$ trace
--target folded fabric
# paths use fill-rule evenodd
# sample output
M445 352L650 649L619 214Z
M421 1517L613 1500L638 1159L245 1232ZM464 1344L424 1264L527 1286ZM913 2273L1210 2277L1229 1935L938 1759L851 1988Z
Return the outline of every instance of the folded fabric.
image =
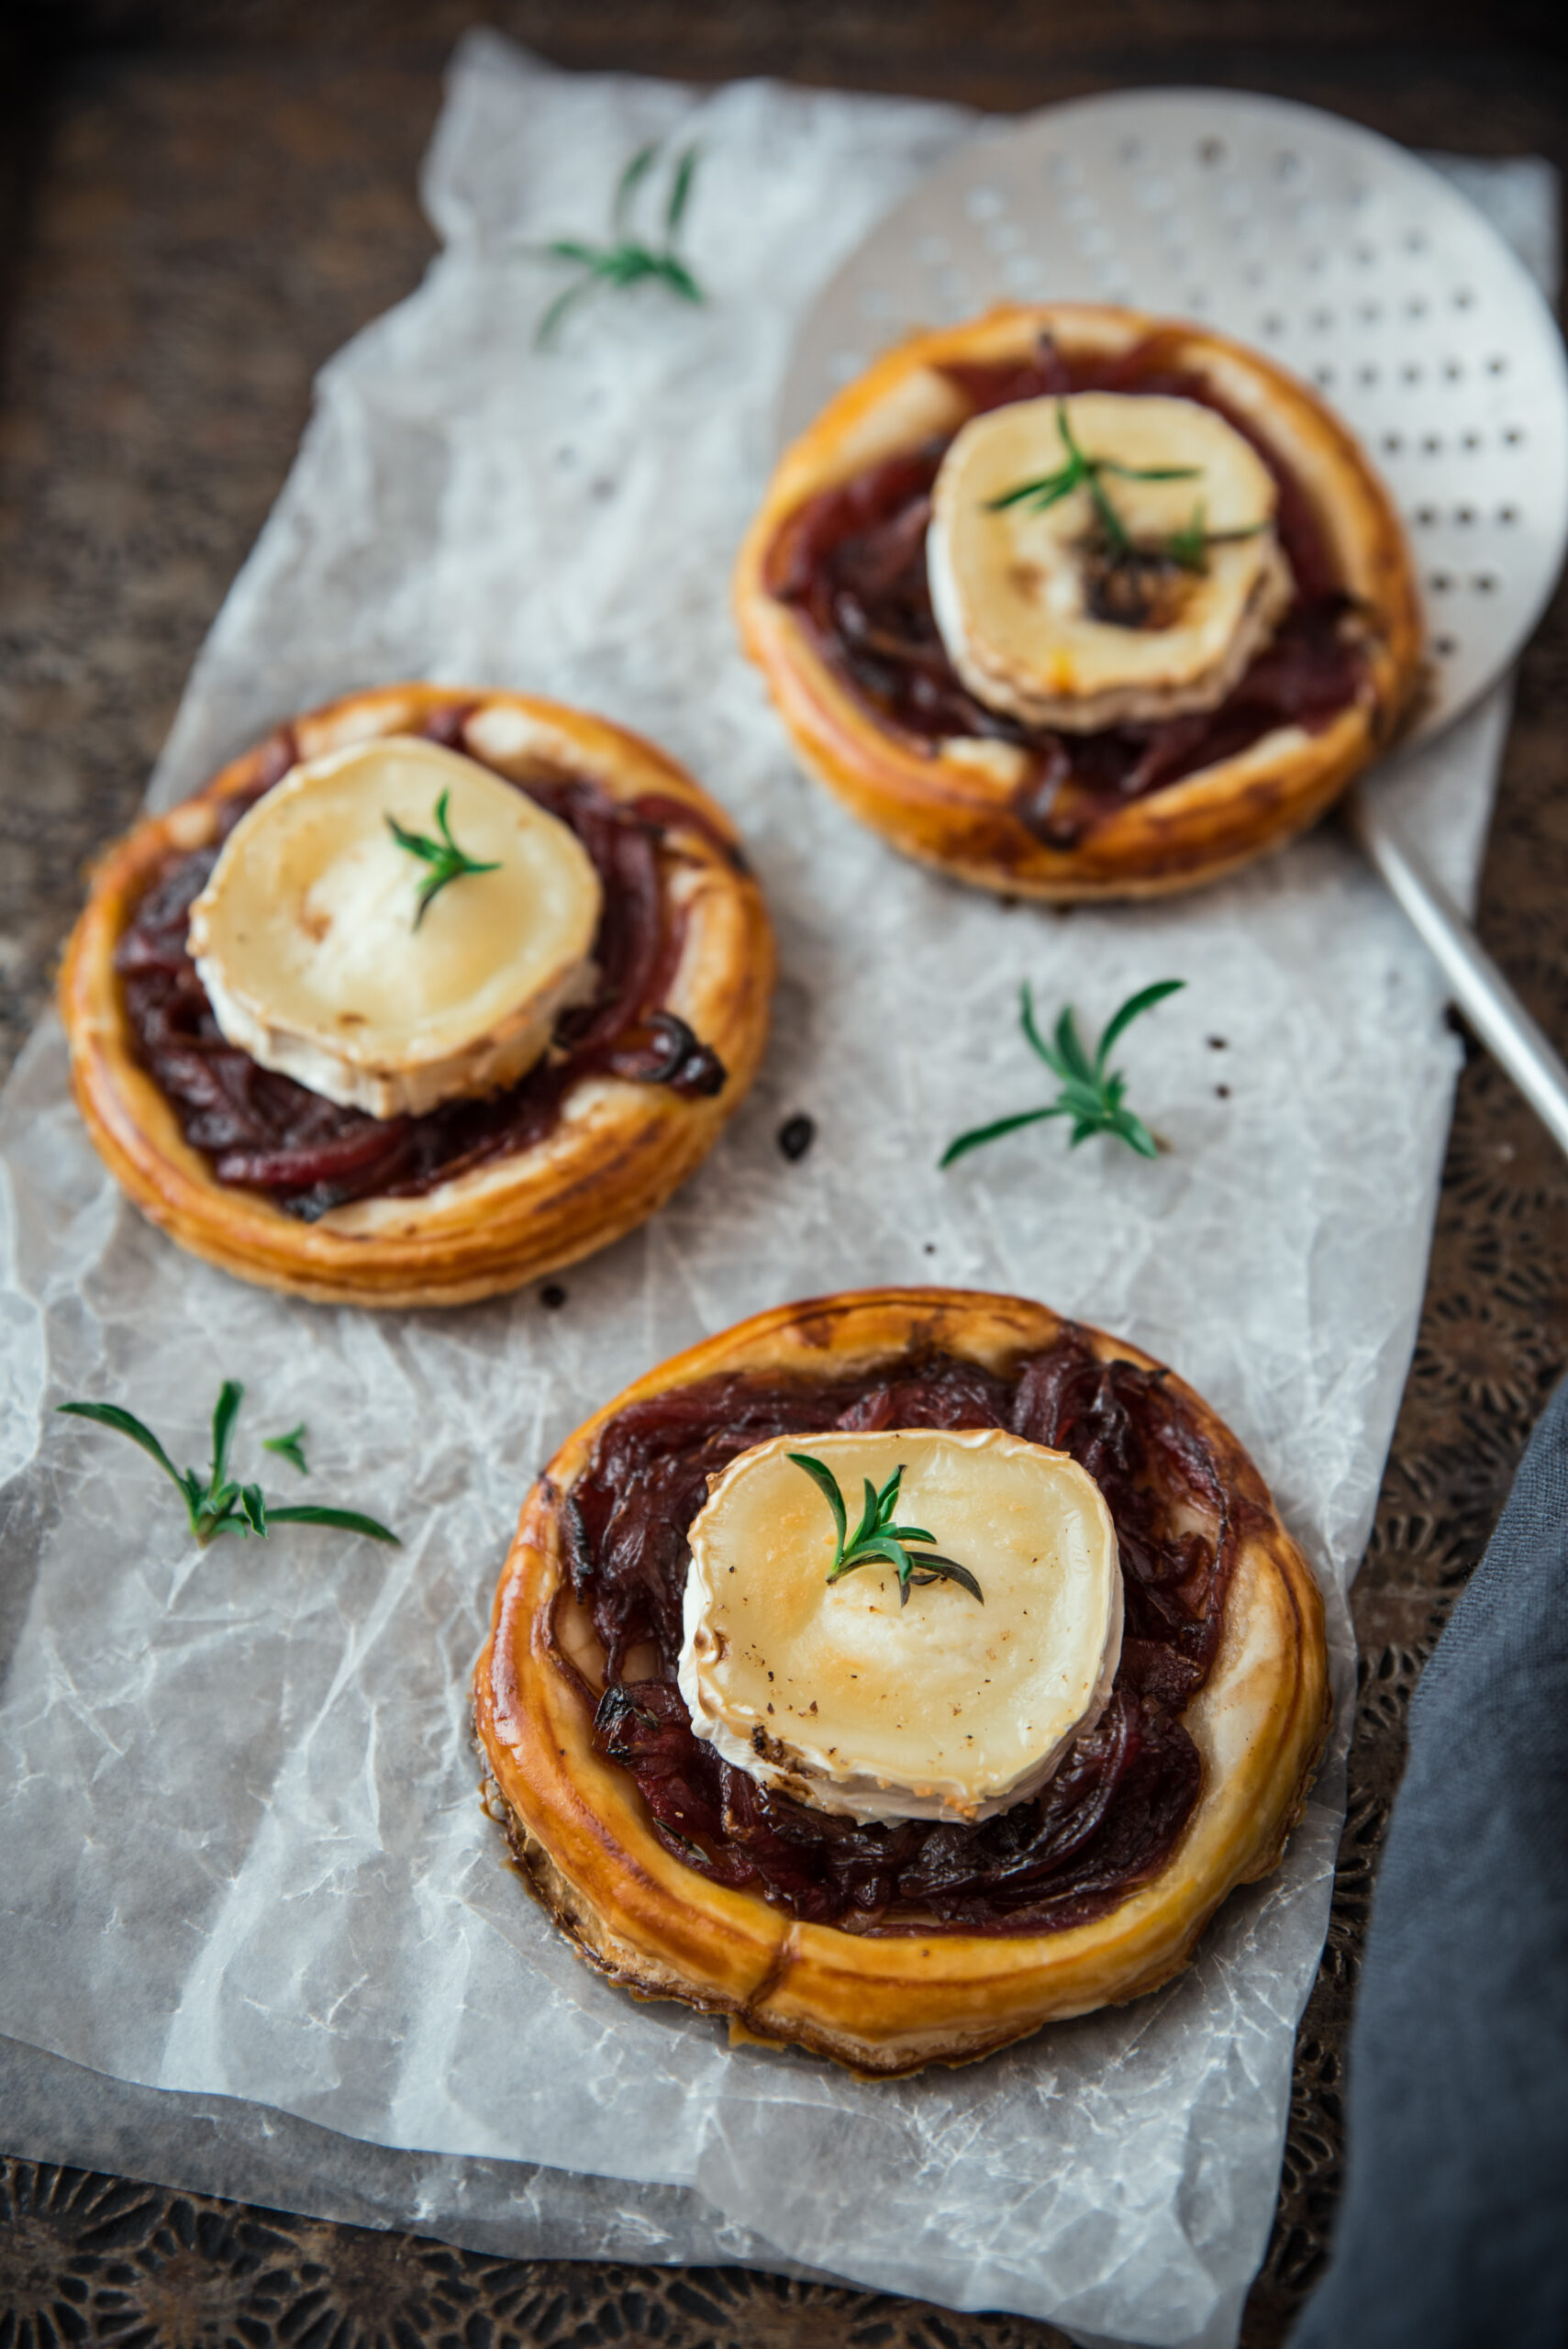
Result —
M1568 1381L1540 1422L1496 1531L1427 1669L1411 1709L1409 1759L1382 1862L1351 2047L1347 2180L1331 2266L1292 2336L1292 2349L1469 2349L1494 2340L1515 2349L1560 2349L1568 2337Z

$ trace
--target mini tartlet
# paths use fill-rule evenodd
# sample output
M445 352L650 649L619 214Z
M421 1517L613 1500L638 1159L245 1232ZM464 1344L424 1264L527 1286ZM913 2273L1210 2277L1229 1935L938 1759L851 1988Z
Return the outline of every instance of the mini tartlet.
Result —
M528 1495L500 1581L473 1693L489 1811L505 1824L524 1879L586 1959L640 1997L676 1998L729 2020L733 2038L801 2046L881 2077L977 2059L1045 2024L1150 1992L1186 1965L1205 1924L1230 1889L1273 1868L1307 1791L1329 1720L1322 1609L1318 1587L1244 1451L1197 1396L1133 1347L1010 1297L917 1287L841 1294L763 1313L659 1366L570 1436ZM997 1424L997 1412L1101 1471L1121 1540L1128 1612L1110 1707L1032 1804L971 1830L913 1825L867 1831L785 1804L783 1819L741 1774L699 1785L698 1752L669 1662L671 1588L659 1595L651 1540L676 1585L684 1525L739 1451L822 1413L861 1426ZM1119 1409L1136 1422L1141 1498L1094 1447ZM1036 1882L1019 1858L1051 1848ZM639 1534L637 1510L648 1506L661 1531Z
M298 718L228 764L193 799L141 823L101 859L64 962L60 992L76 1100L98 1152L136 1204L183 1247L243 1278L320 1301L396 1307L460 1303L508 1289L603 1248L645 1220L704 1158L751 1083L765 1042L774 957L766 909L727 816L679 765L646 740L595 716L527 696L406 684L351 695ZM550 805L594 844L608 877L599 941L600 1007L586 1006L515 1093L455 1106L439 1135L427 1118L378 1119L318 1097L226 1047L184 950L188 904L240 815L305 763L391 736L443 746ZM181 1026L194 1019L217 1074L180 1061ZM322 1139L321 1179L300 1185L313 1137ZM306 1155L263 1148L267 1119ZM639 1018L617 1030L615 985Z
M1064 900L1152 896L1205 883L1284 842L1315 821L1400 729L1418 683L1423 633L1410 556L1388 495L1351 433L1310 390L1258 353L1207 329L1109 306L1016 306L900 343L838 395L781 459L739 556L734 592L740 629L804 764L861 819L909 855L999 892ZM1218 411L1262 456L1279 486L1279 537L1292 562L1296 600L1240 682L1208 718L1076 733L1021 723L1015 707L984 707L957 671L932 608L926 562L931 494L948 451L967 422L1004 406L1103 389L1192 400Z

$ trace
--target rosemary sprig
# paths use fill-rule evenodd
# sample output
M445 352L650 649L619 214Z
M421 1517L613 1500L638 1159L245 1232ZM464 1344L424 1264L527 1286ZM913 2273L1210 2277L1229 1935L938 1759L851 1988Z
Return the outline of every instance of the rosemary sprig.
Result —
M413 928L417 933L428 907L439 892L455 879L500 870L498 862L482 863L470 858L454 841L448 820L450 790L442 790L434 811L434 819L441 836L439 840L406 829L389 815L385 820L398 846L433 868L421 885Z
M1068 461L1055 472L1022 483L986 503L987 511L999 511L1023 504L1034 514L1044 512L1080 487L1087 488L1107 545L1114 555L1120 558L1133 551L1131 539L1105 490L1101 476L1107 473L1129 479L1160 481L1196 478L1203 469L1193 466L1135 468L1111 459L1086 456L1073 436L1064 400L1057 400L1057 426Z
M228 1453L233 1427L245 1391L239 1382L228 1380L222 1385L212 1417L210 1469L205 1482L195 1468L178 1471L154 1433L137 1417L117 1406L74 1400L56 1407L63 1414L77 1416L122 1433L144 1451L173 1483L184 1500L192 1533L203 1547L223 1533L266 1537L272 1526L288 1521L331 1526L400 1547L399 1537L380 1522L358 1512L310 1506L272 1507L256 1483L240 1485L228 1475ZM304 1423L284 1436L266 1441L264 1448L281 1453L303 1471Z
M648 280L659 283L681 299L698 305L706 299L704 290L674 250L688 205L701 152L695 146L685 150L677 160L664 209L664 243L657 249L635 237L631 217L637 195L656 161L660 148L656 142L638 150L620 174L611 206L611 242L598 246L578 239L557 239L535 250L539 257L573 264L582 273L576 283L566 287L544 311L535 333L535 348L548 348L571 308L599 284L617 291Z
M861 1521L852 1537L849 1536L846 1507L836 1479L824 1463L809 1454L792 1453L786 1456L810 1476L828 1500L837 1532L835 1558L826 1581L831 1584L854 1568L875 1560L892 1564L897 1570L901 1606L906 1605L911 1583L923 1586L944 1580L955 1582L984 1605L980 1586L970 1570L931 1549L911 1555L905 1545L909 1542L934 1543L935 1536L926 1530L892 1521L904 1469L901 1464L879 1492L867 1477Z
M945 1168L968 1152L1028 1125L1061 1116L1073 1119L1071 1146L1075 1147L1095 1133L1106 1132L1126 1142L1140 1154L1153 1159L1161 1147L1148 1127L1125 1104L1126 1078L1119 1073L1107 1072L1110 1050L1131 1022L1161 1001L1183 988L1186 982L1173 978L1155 983L1130 996L1107 1023L1091 1060L1078 1034L1073 1008L1068 1005L1059 1017L1052 1043L1047 1043L1037 1026L1031 993L1026 982L1021 990L1021 1026L1029 1044L1062 1082L1062 1091L1051 1103L962 1133L949 1144L939 1163Z

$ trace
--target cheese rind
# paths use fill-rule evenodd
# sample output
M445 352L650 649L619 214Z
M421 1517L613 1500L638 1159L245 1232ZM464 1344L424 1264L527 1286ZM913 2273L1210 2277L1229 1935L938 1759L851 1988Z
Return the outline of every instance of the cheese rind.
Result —
M1257 451L1216 410L1180 397L1086 393L1013 403L971 418L948 447L935 485L926 558L934 614L948 653L966 687L984 705L1031 724L1083 732L1211 709L1226 699L1291 602L1292 578L1274 529L1277 487ZM1140 562L1132 566L1110 564L1089 488L1083 484L1043 511L994 503L1025 483L1058 473L1068 462L1062 413L1081 453L1136 469L1193 467L1191 477L1159 482L1106 471L1100 484ZM1160 552L1199 517L1208 542L1202 572L1186 571Z
M594 990L592 951L603 898L594 864L568 827L478 763L419 738L393 736L354 745L297 766L235 826L192 913L188 945L223 1035L259 1062L332 1100L380 1118L423 1113L447 1098L487 1092L514 1082L545 1052L559 1013ZM443 792L451 834L468 857L498 869L453 880L432 899L416 932L418 893L431 868L395 842L387 819L430 837Z
M862 1821L906 1818L971 1821L995 1815L1040 1788L1075 1736L1092 1727L1108 1698L1121 1648L1121 1582L1115 1530L1100 1488L1071 1458L995 1429L954 1431L926 1430L775 1438L741 1454L717 1481L693 1525L678 1681L696 1734L768 1787ZM930 1530L937 1548L976 1575L984 1604L948 1580L913 1586L901 1606L895 1568L874 1561L829 1582L835 1531L823 1494L788 1455L795 1451L820 1459L837 1479L854 1525L863 1477L879 1486L902 1464L896 1519Z

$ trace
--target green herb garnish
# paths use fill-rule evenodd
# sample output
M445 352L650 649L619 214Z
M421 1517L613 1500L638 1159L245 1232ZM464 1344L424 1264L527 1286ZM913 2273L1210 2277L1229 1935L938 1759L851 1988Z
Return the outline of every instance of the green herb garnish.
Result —
M1192 519L1185 528L1173 532L1168 539L1165 551L1170 560L1183 569L1200 574L1207 572L1208 538L1206 529L1206 508L1201 501L1195 506Z
M602 246L573 239L559 239L535 250L540 257L573 264L583 273L546 308L535 334L536 348L547 348L572 307L599 284L617 291L645 281L658 282L684 301L700 305L706 298L703 289L675 250L675 241L685 214L699 159L699 150L688 147L677 161L664 210L664 242L658 250L641 241L633 234L631 215L635 198L660 152L657 143L641 148L621 173L611 207L611 242Z
M448 820L450 790L443 790L435 807L434 818L441 836L439 840L407 830L389 815L385 819L397 845L433 868L421 885L413 928L417 932L427 910L439 893L455 879L500 870L499 863L480 863L469 857L454 841Z
M1210 533L1206 527L1206 509L1201 500L1194 508L1192 518L1185 527L1172 533L1158 552L1183 569L1200 575L1207 573L1207 550L1214 545L1243 541L1260 534L1268 525L1264 523Z
M865 1478L862 1516L853 1537L849 1537L846 1507L836 1479L824 1463L809 1454L790 1453L789 1459L811 1476L829 1504L837 1533L835 1558L826 1581L831 1584L854 1568L876 1560L892 1564L897 1570L901 1606L906 1605L911 1583L924 1586L944 1580L956 1582L984 1605L983 1592L972 1572L931 1549L912 1556L905 1545L909 1542L934 1543L935 1536L927 1530L892 1522L904 1468L900 1464L880 1492Z
M1016 1114L958 1136L947 1148L939 1163L944 1168L970 1151L1029 1124L1061 1116L1073 1119L1071 1147L1099 1132L1110 1133L1147 1158L1157 1157L1160 1146L1151 1130L1125 1104L1126 1078L1119 1073L1107 1073L1106 1063L1113 1045L1133 1020L1187 984L1173 978L1155 983L1130 996L1108 1021L1091 1061L1078 1034L1073 1008L1069 1005L1059 1017L1052 1044L1047 1044L1037 1026L1030 990L1026 982L1021 990L1021 1028L1030 1046L1062 1082L1062 1090L1048 1106Z
M309 1471L304 1450L304 1442L306 1431L305 1422L301 1422L289 1431L275 1437L262 1440L262 1449L284 1458L302 1475L308 1475Z
M80 1417L119 1432L139 1446L174 1483L185 1503L191 1530L202 1547L225 1532L265 1538L272 1525L294 1522L330 1526L398 1546L400 1538L377 1520L357 1512L309 1506L272 1507L256 1483L240 1485L228 1477L228 1462L230 1438L244 1390L237 1381L224 1382L213 1413L210 1471L205 1481L193 1467L179 1473L153 1432L139 1419L117 1406L83 1401L71 1401L56 1407L62 1413ZM303 1470L304 1423L285 1435L267 1441L263 1448L280 1452Z
M1044 512L1082 486L1088 490L1108 547L1118 558L1132 552L1132 541L1104 487L1101 476L1107 473L1129 479L1160 481L1196 478L1203 469L1193 466L1134 468L1111 459L1085 456L1073 437L1064 399L1057 402L1058 428L1068 461L1055 472L1023 483L986 503L988 511L999 511L1024 503L1033 513Z

